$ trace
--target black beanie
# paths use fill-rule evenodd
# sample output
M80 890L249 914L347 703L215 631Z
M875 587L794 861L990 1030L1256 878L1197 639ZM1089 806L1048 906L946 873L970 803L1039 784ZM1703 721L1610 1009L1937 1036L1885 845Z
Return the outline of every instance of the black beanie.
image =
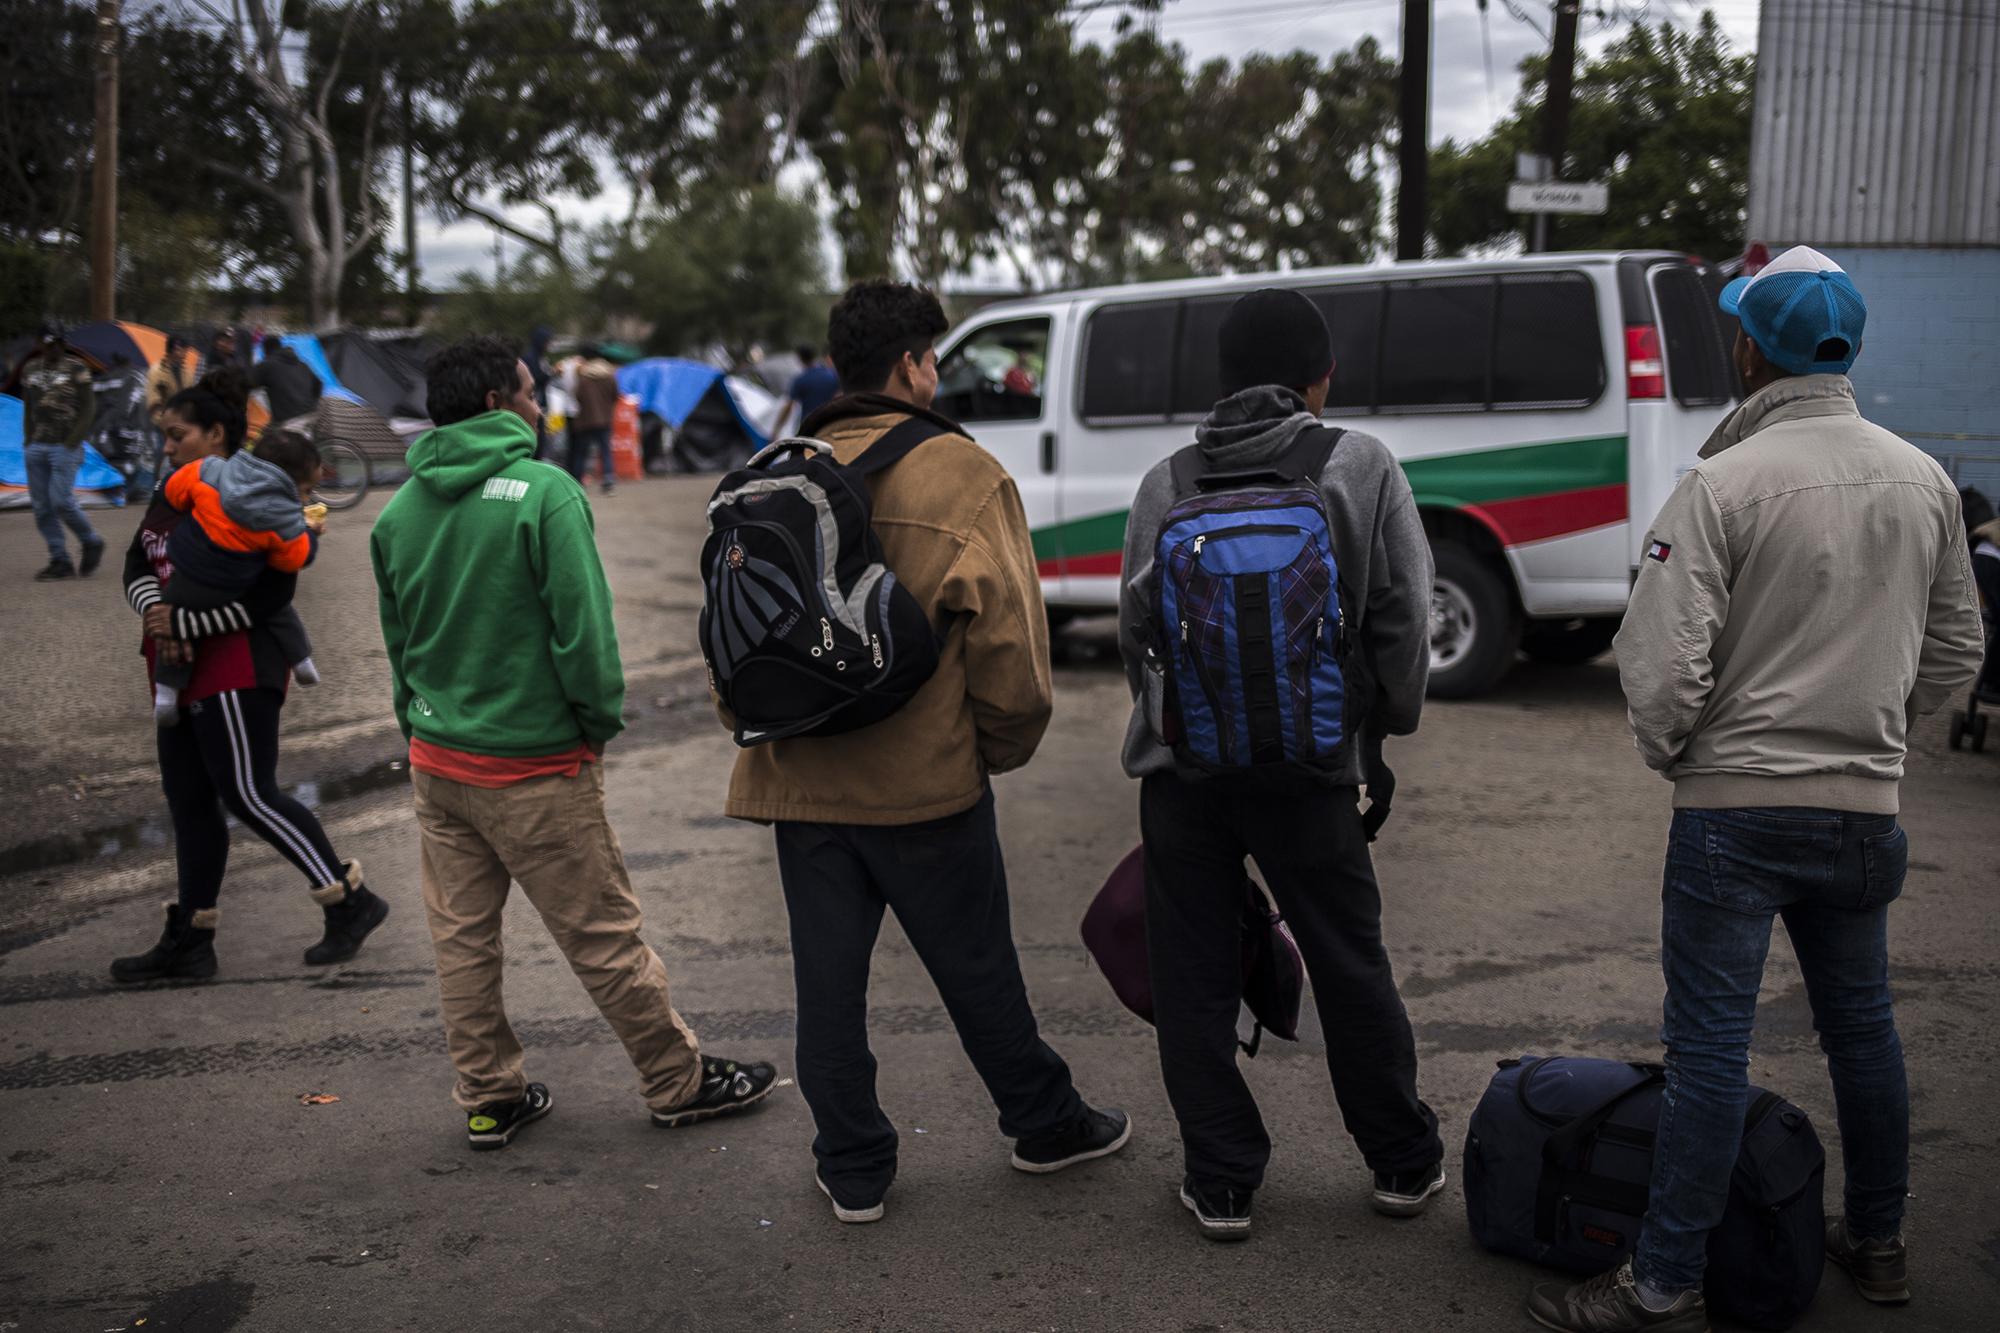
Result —
M1242 297L1230 309L1219 328L1220 389L1228 397L1254 386L1269 385L1301 389L1327 378L1333 365L1330 333L1318 308L1306 296L1290 289L1260 289Z

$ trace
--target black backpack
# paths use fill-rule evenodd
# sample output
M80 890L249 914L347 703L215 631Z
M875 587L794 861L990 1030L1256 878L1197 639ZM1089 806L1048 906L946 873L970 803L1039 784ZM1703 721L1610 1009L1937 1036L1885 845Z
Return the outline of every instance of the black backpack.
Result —
M793 736L840 734L870 725L898 710L936 671L939 643L925 610L884 565L880 543L873 532L866 478L889 467L945 428L922 418L909 418L884 434L851 464L842 465L822 441L794 438L772 443L722 480L708 506L709 530L700 561L705 596L698 632L712 687L736 721L735 741L745 747Z
M1504 1059L1470 1120L1464 1154L1463 1189L1471 1232L1485 1248L1584 1275L1616 1266L1635 1247L1646 1210L1665 1076L1659 1064L1562 1057ZM1708 1239L1704 1289L1709 1308L1724 1318L1762 1329L1785 1329L1806 1309L1818 1287L1824 1262L1823 1149L1807 1114L1775 1092L1751 1087L1724 1215Z

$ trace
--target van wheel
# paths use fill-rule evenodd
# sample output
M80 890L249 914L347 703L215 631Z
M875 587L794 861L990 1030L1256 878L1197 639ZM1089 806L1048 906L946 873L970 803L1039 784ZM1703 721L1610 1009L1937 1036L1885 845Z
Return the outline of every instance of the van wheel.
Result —
M1622 622L1617 618L1596 618L1530 622L1523 635L1521 649L1530 658L1540 663L1560 665L1577 665L1592 661L1610 647Z
M1443 541L1434 544L1435 577L1430 610L1431 667L1428 694L1440 698L1468 698L1485 694L1497 684L1511 664L1521 637L1521 623L1504 579L1493 565L1459 543Z

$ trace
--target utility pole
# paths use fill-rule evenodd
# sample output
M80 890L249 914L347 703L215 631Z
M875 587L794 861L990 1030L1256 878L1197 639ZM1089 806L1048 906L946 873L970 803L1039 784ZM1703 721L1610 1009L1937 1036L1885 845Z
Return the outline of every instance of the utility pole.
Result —
M1580 6L1579 0L1556 0L1554 36L1547 81L1541 129L1540 151L1548 161L1549 180L1560 180L1570 114ZM1548 213L1535 215L1531 251L1542 252L1548 249Z
M402 181L403 226L406 263L406 295L407 317L412 326L421 321L421 311L414 189L414 124L412 112L412 98L408 84L404 81L401 91L401 119L403 134Z
M98 0L94 40L95 114L91 200L90 259L90 311L93 319L108 320L115 317L117 237L118 112L120 12L122 0Z
M1399 163L1396 252L1399 260L1423 258L1428 215L1427 160L1431 0L1404 0L1401 47Z

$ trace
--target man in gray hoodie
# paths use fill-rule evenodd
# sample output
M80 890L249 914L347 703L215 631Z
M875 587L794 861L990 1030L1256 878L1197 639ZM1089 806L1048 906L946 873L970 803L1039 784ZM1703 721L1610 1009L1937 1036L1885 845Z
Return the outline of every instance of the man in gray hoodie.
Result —
M1122 754L1126 773L1141 780L1147 879L1147 931L1162 1074L1180 1125L1186 1159L1181 1199L1210 1239L1239 1240L1249 1235L1251 1195L1261 1182L1271 1143L1237 1063L1236 1023L1243 989L1239 943L1244 857L1253 857L1295 936L1314 984L1334 1090L1346 1126L1374 1174L1374 1207L1385 1215L1416 1216L1444 1184L1435 1114L1417 1097L1414 1040L1380 933L1380 899L1367 845L1386 816L1394 780L1381 760L1381 737L1415 732L1429 670L1428 610L1434 565L1407 480L1385 445L1367 434L1341 432L1318 478L1340 576L1350 736L1344 772L1317 775L1283 767L1208 774L1180 762L1166 743L1166 682L1150 664L1146 627L1157 619L1155 551L1162 522L1176 498L1171 459L1152 468L1138 489L1126 532L1119 640L1135 704ZM1251 472L1285 461L1306 432L1318 430L1333 370L1330 335L1317 307L1296 291L1267 289L1243 297L1225 318L1218 336L1223 398L1195 433L1208 472ZM1371 809L1360 812L1358 786L1368 782Z

